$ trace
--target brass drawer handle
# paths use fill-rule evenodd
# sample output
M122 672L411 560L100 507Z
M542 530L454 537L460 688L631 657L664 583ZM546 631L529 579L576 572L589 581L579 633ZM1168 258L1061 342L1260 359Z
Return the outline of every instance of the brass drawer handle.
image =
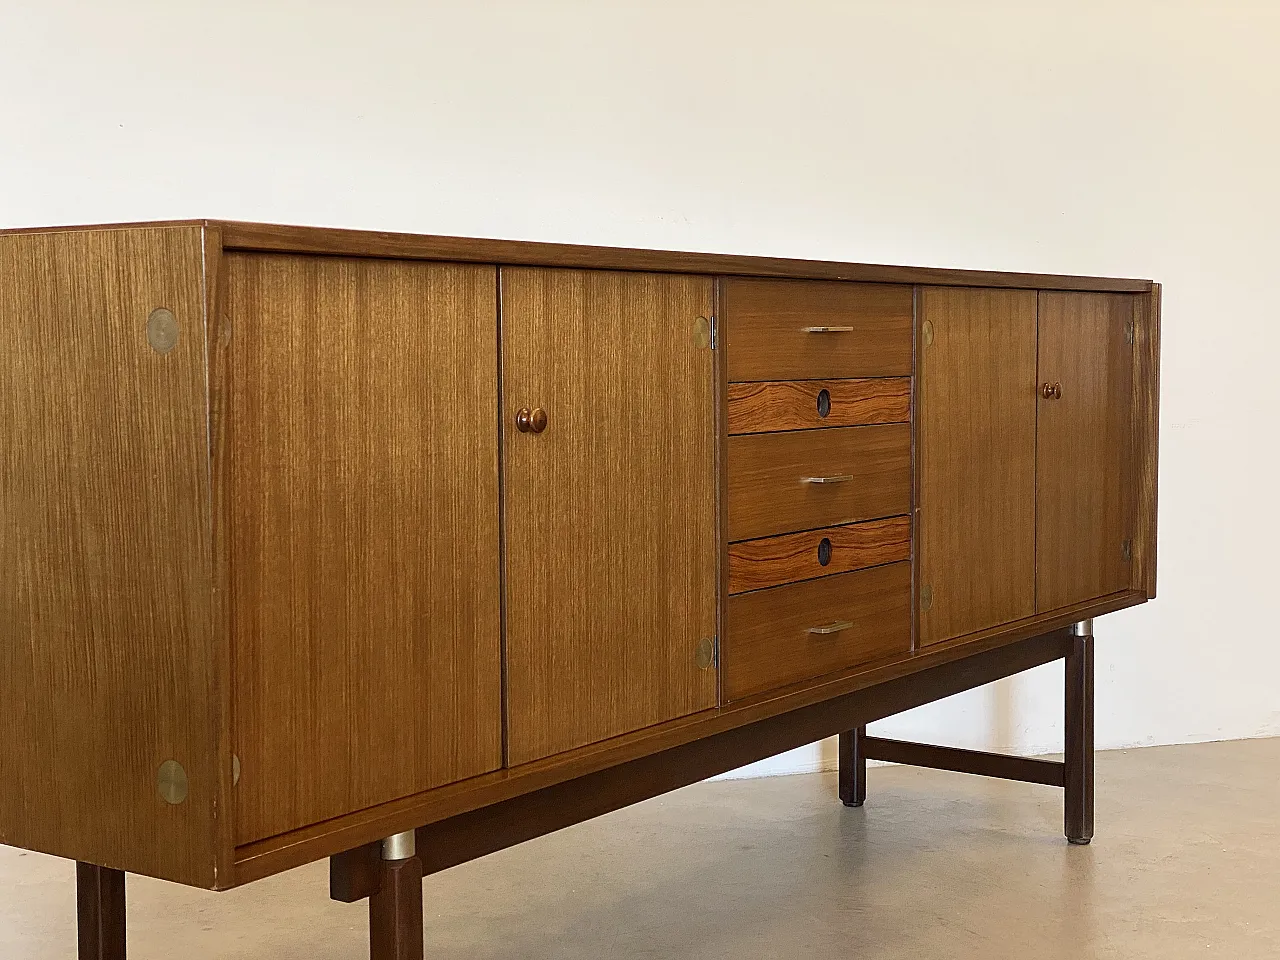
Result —
M816 476L800 478L803 483L820 484L831 484L845 482L855 479L855 475L846 474L844 475Z
M853 332L855 328L851 326L807 326L802 328L803 332L812 333L836 333Z
M817 626L808 628L807 632L811 634L822 635L828 635L841 632L854 626L853 622L847 621L838 621L822 626Z

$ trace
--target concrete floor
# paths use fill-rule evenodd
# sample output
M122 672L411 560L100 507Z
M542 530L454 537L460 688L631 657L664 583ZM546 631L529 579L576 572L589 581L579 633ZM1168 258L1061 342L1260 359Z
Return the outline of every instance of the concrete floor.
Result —
M900 767L873 768L866 807L847 811L835 797L835 776L824 774L702 784L426 879L425 920L428 958L508 960L519 958L949 958L1232 958L1280 957L1280 739L1111 752L1098 755L1097 839L1088 847L1070 847L1061 839L1061 798L1055 789ZM129 878L131 957L135 960L352 960L367 956L366 907L329 902L323 862L225 894L210 894L141 878ZM61 960L74 955L74 869L69 863L0 846L0 959Z

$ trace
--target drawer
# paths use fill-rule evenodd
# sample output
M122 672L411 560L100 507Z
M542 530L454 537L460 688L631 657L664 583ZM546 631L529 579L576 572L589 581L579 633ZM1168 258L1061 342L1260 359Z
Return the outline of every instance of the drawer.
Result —
M911 376L912 370L913 287L907 286L843 282L728 278L722 281L720 316L725 343L728 380L745 381Z
M753 433L903 422L909 421L911 409L911 378L875 378L866 379L780 381L735 383L728 387L728 430L731 435Z
M736 596L729 599L725 634L721 647L721 666L726 700L730 701L806 679L815 678L894 654L909 654L911 643L911 563L901 562Z
M728 438L728 529L731 542L910 513L911 493L911 432L908 423L787 433L753 434Z
M728 552L729 594L735 594L910 559L911 523L909 517L904 516L740 542L731 545Z

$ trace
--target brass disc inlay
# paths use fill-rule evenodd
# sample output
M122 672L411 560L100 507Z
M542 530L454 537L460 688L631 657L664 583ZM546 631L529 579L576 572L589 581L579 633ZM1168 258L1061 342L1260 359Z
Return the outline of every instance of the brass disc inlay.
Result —
M172 805L181 804L187 797L189 784L185 768L175 760L168 760L161 764L158 771L157 782L159 794L164 801Z
M162 355L171 351L177 344L180 332L177 321L172 311L162 307L152 311L148 317L146 328L147 339L152 348Z
M704 670L709 668L715 663L715 644L713 638L705 637L698 641L696 649L696 662L699 668Z

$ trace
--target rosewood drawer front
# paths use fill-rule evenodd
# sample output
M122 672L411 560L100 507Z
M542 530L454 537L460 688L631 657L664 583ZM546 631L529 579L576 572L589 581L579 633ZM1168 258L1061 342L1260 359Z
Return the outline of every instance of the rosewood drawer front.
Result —
M728 391L728 428L731 435L819 428L909 422L911 410L911 380L905 377L888 378L751 382L730 384Z
M765 280L729 278L722 282L721 320L725 337L729 381L757 381L909 376L912 371L913 289L909 286L818 281Z
M728 447L728 488L729 540L736 541L906 514L910 511L911 480L910 453L911 434L909 424L838 428L814 432L760 434L730 437Z
M726 633L722 645L722 679L727 700L732 701L773 688L828 674L895 653L908 653L911 643L910 562L901 562L730 597L728 606Z
M909 559L911 542L911 523L909 517L903 516L734 543L729 549L729 593L737 594Z

